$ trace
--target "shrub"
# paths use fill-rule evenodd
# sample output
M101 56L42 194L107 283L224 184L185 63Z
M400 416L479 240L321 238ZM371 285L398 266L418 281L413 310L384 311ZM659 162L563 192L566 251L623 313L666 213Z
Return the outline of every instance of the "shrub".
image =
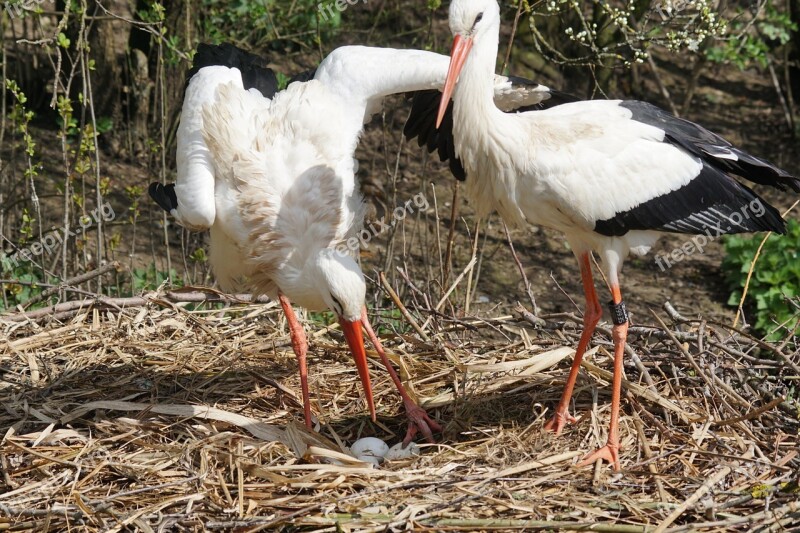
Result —
M798 318L800 314L800 223L791 219L787 226L787 234L783 236L773 235L767 240L761 251L758 262L751 278L745 305L753 310L755 319L754 328L775 342L796 331ZM726 282L732 292L728 301L730 305L738 306L754 258L763 238L759 236L749 237L734 235L725 238L725 257L722 266ZM784 328L775 327L784 323Z

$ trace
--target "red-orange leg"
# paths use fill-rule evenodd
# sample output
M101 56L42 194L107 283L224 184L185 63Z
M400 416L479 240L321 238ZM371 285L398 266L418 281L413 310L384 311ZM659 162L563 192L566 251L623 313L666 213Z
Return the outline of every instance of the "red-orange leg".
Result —
M287 319L290 331L292 346L297 359L299 368L304 412L305 423L308 428L312 428L311 412L307 365L307 360L306 356L308 348L308 343L303 329L288 299L283 294L279 294L279 300Z
M595 289L591 269L590 252L581 255L579 259L581 276L586 300L586 307L583 320L584 327L578 345L568 379L554 415L544 426L546 430L554 431L557 436L562 431L567 422L573 423L577 420L567 412L583 356L587 349L598 322L603 314Z
M402 399L409 420L407 433L403 441L404 448L413 439L417 432L421 432L427 441L434 444L433 432L441 432L442 428L437 422L431 419L424 409L418 406L406 391L398 375L394 369L383 348L382 344L375 333L368 319L366 308L362 309L362 323L383 364L386 368Z
M621 386L623 370L623 359L628 327L627 316L625 322L614 325L612 330L614 346L614 366L612 390L612 398L611 417L608 436L606 445L600 448L583 459L577 466L585 466L593 463L598 460L604 460L612 464L616 471L620 471L619 453L620 447L618 426L621 400ZM612 292L613 304L618 305L622 303L622 298L619 286L611 287Z

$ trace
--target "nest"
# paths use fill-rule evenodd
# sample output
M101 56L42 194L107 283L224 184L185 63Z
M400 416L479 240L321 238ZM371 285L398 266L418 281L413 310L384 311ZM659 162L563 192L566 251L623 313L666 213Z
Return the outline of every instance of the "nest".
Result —
M133 302L99 300L34 315L13 315L2 318L0 411L0 531L174 531L300 529L312 531L462 530L667 531L788 531L800 524L799 451L800 403L789 395L800 376L798 355L722 325L656 313L651 327L631 327L621 419L622 473L603 465L575 468L581 457L605 442L610 406L611 330L602 324L585 359L574 396L573 410L581 419L556 437L542 429L560 395L580 329L579 317L564 315L534 319L524 312L482 319L431 314L420 327L425 338L394 316L373 319L411 392L445 428L436 445L421 444L421 455L374 468L346 455L346 446L361 437L375 436L394 444L404 436L406 423L398 395L374 353L370 353L378 422L369 421L355 370L337 327L306 319L310 342L309 369L317 432L303 426L297 369L280 308L273 303L195 304L191 310L184 295L149 294Z

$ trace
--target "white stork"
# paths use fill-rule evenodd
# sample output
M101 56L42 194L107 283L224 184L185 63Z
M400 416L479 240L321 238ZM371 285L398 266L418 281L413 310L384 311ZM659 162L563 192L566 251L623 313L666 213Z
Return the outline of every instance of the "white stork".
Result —
M442 87L449 64L447 56L422 51L351 47L340 48L331 53L315 71L301 76L305 82L291 83L285 91L277 92L277 80L261 59L230 45L212 46L200 45L190 72L177 137L177 182L173 185L151 184L150 196L182 225L193 230L211 229L210 261L220 286L227 291L243 286L278 298L286 314L301 376L305 421L311 425L306 363L307 340L289 302L314 310L331 309L336 313L355 359L373 420L375 415L360 325L364 326L403 399L409 420L406 444L419 430L431 441L433 432L442 430L407 394L369 323L363 303L366 289L363 275L353 257L335 252L337 247L359 233L362 221L362 199L355 180L354 152L363 127L388 94ZM533 104L548 98L547 88L498 76L494 83L499 105Z
M512 114L502 113L492 102L492 80L498 51L500 11L496 0L452 0L448 20L454 36L450 66L441 101L437 125L441 123L452 95L455 151L467 175L466 193L480 216L496 209L507 223L528 223L550 227L563 232L579 263L586 300L584 328L561 400L546 427L558 434L567 422L576 421L567 410L582 358L602 313L592 280L590 254L595 251L602 260L602 268L610 286L615 355L610 428L606 445L584 458L581 466L603 459L619 469L618 423L623 356L628 320L620 289L619 272L628 253L646 254L661 232L700 234L710 229L719 233L762 231L785 232L785 224L777 210L730 176L735 174L754 182L800 192L800 181L768 162L745 153L703 127L675 117L650 104L636 101L584 101L568 103L541 111Z

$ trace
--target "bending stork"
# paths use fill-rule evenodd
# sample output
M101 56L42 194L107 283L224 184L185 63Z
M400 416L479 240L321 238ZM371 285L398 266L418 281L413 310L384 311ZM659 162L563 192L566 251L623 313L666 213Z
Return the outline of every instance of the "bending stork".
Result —
M228 45L215 46L200 45L189 76L178 135L177 182L173 185L151 184L150 195L183 226L195 230L211 229L210 261L221 287L228 291L243 286L279 299L289 322L293 347L299 363L306 425L312 425L306 366L307 339L291 307L291 301L310 309L331 309L336 313L357 364L373 420L375 415L360 326L365 328L402 397L409 421L406 443L420 430L429 441L440 427L409 397L370 325L363 305L366 288L362 272L353 258L334 251L359 232L362 222L362 199L356 183L353 154L363 126L381 106L383 98L391 93L442 88L449 63L448 57L423 51L346 47L335 50L313 71L300 76L284 91L278 92L275 76L258 57ZM536 103L543 98L538 86L516 84L499 75L494 83L498 102Z

